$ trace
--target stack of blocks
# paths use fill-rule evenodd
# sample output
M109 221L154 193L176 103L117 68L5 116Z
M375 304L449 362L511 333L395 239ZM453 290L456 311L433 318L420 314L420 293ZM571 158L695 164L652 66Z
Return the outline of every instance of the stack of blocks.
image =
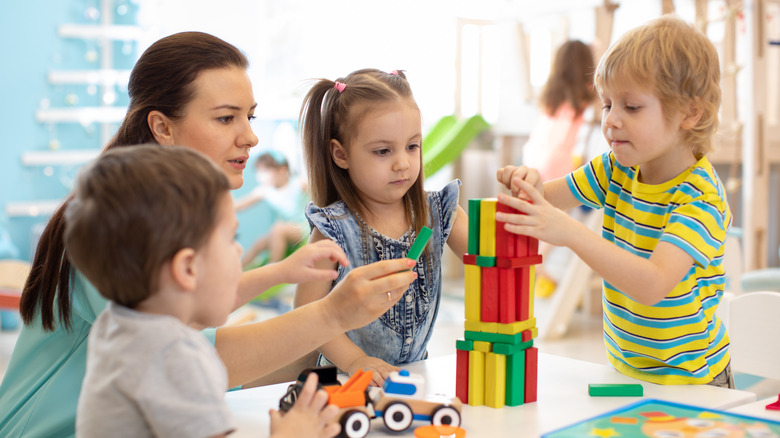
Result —
M463 256L465 268L465 339L457 341L456 394L463 402L473 406L486 405L497 409L505 405L515 406L536 401L538 350L532 343L538 332L533 310L534 265L541 263L543 257L538 254L538 240L527 236L513 234L504 230L503 223L495 221L496 212L520 213L494 199L473 199L469 201L469 230L468 253Z

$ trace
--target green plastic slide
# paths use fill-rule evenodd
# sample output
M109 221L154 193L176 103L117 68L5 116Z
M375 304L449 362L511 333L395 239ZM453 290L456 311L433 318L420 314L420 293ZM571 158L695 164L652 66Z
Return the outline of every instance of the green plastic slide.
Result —
M481 115L475 115L463 120L457 120L455 116L450 115L444 117L437 122L423 140L423 152L422 159L426 177L433 175L443 167L455 160L475 137L490 127Z

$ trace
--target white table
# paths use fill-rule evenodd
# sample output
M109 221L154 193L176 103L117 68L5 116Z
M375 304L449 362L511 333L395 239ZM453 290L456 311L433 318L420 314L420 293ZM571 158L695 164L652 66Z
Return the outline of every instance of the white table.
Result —
M462 415L462 426L467 432L468 438L525 437L534 437L637 401L641 397L589 397L587 387L588 383L639 383L643 385L645 398L653 398L723 410L755 401L755 394L748 392L701 385L664 386L641 382L622 375L610 366L541 353L539 354L538 393L538 402L525 405L495 409L489 407L464 405ZM278 400L286 391L288 384L279 384L228 393L227 400L236 418L238 429L230 438L251 437L267 437L269 432L269 419L267 411L271 408L278 408ZM406 369L424 375L428 391L455 396L455 354L410 364ZM381 419L373 419L369 437L386 437L413 436L412 429L426 424L417 420L405 434L393 434L386 429Z
M778 400L778 396L774 396L772 397L749 403L728 409L729 412L756 417L768 419L776 421L780 421L780 411L776 410L767 410L765 406Z

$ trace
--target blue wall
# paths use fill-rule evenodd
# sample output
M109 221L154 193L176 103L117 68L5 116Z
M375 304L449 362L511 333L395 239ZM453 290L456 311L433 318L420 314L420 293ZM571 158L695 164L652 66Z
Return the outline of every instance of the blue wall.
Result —
M53 70L88 70L100 68L100 59L89 55L100 54L96 41L58 37L58 27L64 24L99 24L99 19L94 13L97 2L86 0L57 1L32 0L0 2L0 131L0 227L8 232L22 259L31 259L37 235L48 220L48 216L26 217L10 217L5 210L9 202L44 200L62 200L69 192L80 165L40 166L22 166L22 156L24 152L52 150L53 144L60 150L103 149L100 124L83 126L79 123L44 124L36 120L36 111L47 105L52 108L100 106L101 92L90 91L87 85L51 85L46 75ZM269 227L271 216L261 207L254 207L238 215L241 222L240 241L246 247ZM138 47L134 41L124 42L113 43L112 67L118 69L130 69L145 47ZM128 0L116 0L110 11L98 11L103 14L110 13L115 24L135 24L139 6ZM262 145L268 145L277 121L256 121L254 127ZM113 106L126 107L128 102L126 84L114 88L118 98ZM253 171L248 168L245 187L235 193L236 197L245 194L255 185ZM110 125L111 135L117 126Z

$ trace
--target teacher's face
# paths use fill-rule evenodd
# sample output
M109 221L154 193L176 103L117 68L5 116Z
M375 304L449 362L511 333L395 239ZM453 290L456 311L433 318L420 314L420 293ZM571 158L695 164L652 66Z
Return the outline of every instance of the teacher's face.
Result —
M249 157L249 149L258 144L258 139L254 133L250 124L253 118L256 106L250 81L246 70L236 67L202 71L193 83L195 90L194 98L184 107L184 114L181 118L171 121L171 131L173 144L193 148L203 153L215 161L227 176L233 190L243 186L243 172Z

